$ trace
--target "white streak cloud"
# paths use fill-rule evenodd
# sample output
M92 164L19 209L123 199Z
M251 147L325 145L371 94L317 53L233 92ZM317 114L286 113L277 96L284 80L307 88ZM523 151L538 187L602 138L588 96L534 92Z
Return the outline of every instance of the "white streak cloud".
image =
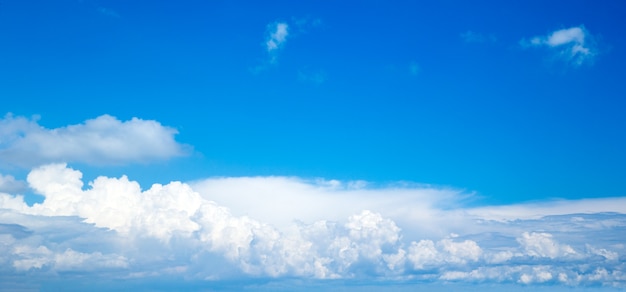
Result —
M116 164L122 164L136 162L147 162L185 155L188 151L189 146L183 145L175 141L174 136L178 133L175 129L163 126L157 121L134 118L127 121L121 121L112 116L104 115L88 120L83 123L52 129L45 128L39 124L37 119L28 119L24 117L15 117L9 114L0 120L0 164L28 167L54 162L79 162L97 165Z
M528 40L522 40L521 43L523 47L545 47L558 52L558 57L575 66L579 66L585 63L592 62L597 53L593 36L587 31L583 25L578 26L565 29L557 30L545 36L536 36Z

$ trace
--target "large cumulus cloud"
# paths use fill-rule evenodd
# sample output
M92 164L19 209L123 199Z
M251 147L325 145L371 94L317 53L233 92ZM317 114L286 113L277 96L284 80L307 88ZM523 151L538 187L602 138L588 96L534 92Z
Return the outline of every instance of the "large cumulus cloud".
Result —
M619 213L606 213L545 215L529 219L493 219L488 207L465 209L456 203L446 204L438 203L437 195L447 194L447 200L462 202L468 194L402 183L387 187L370 188L367 183L348 183L333 181L307 181L295 178L219 178L191 185L179 182L156 184L144 190L135 182L124 176L119 178L99 177L85 187L81 172L62 164L50 164L33 169L28 176L28 186L45 197L43 202L30 206L24 203L22 197L5 193L0 194L0 264L4 281L11 277L30 277L34 279L48 279L57 277L153 279L167 277L197 281L256 278L277 279L377 279L381 281L435 281L468 283L490 282L526 285L545 284L569 286L592 285L623 287L626 280L624 260L626 247L620 240L626 232L626 216ZM232 210L212 199L218 189L227 192L224 181L237 181L238 189L259 196L254 190L266 188L281 192L285 200L292 191L294 197L317 195L329 205L314 208L327 208L329 219L312 218L305 212L303 216L269 217L271 222L288 221L277 225L245 213L244 204ZM370 194L357 206L368 207L355 212L344 204L356 194ZM375 205L376 198L385 197L399 203L393 213L389 205ZM411 215L411 210L424 212L421 216ZM266 204L259 203L256 208L266 208ZM248 180L249 190L241 184ZM292 205L296 210L308 207Z

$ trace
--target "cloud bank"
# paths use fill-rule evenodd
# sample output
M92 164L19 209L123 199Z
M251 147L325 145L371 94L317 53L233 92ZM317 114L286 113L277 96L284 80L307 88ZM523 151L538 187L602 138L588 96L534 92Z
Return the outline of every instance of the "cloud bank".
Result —
M15 117L10 114L0 121L0 164L10 165L22 167L30 167L52 162L78 162L97 165L122 164L136 162L147 162L185 155L188 151L189 146L183 145L175 141L174 136L178 133L175 129L163 126L157 121L134 118L127 121L121 121L112 116L104 115L88 120L83 123L54 129L47 129L40 125L37 119L30 119L23 117Z
M536 36L528 40L522 40L521 43L523 47L544 47L557 52L557 56L568 63L575 66L579 66L585 63L591 63L598 52L595 46L594 38L586 29L583 25L554 31L545 36Z
M166 185L156 184L144 190L135 182L124 176L118 178L98 177L85 188L81 172L62 164L52 164L34 168L27 177L28 185L46 199L41 203L28 206L21 196L0 193L0 282L27 278L33 283L56 278L69 279L103 279L150 280L168 278L180 281L204 281L212 283L237 279L302 279L391 282L495 283L517 285L544 285L624 288L626 284L626 247L622 241L626 232L625 198L602 199L587 213L575 201L536 203L543 208L534 211L526 205L516 206L517 214L495 216L503 207L466 208L462 204L472 195L454 190L402 183L375 187L364 182L314 181L282 177L214 178L192 183L172 182Z

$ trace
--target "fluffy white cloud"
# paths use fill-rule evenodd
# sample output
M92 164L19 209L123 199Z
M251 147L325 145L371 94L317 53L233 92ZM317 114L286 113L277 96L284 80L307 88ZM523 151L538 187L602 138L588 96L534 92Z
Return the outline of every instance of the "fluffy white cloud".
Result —
M531 232L533 233L524 232L521 237L517 239L524 249L527 255L539 257L547 257L552 259L563 256L571 255L575 255L576 253L569 245L562 245L552 239L552 235L548 233L538 232Z
M528 285L547 283L575 286L596 284L623 287L626 267L621 260L626 254L626 246L616 241L626 229L626 215L614 213L561 215L512 220L490 220L491 215L481 216L478 208L464 210L461 203L468 195L458 191L406 184L372 188L365 182L313 181L282 177L216 178L190 184L174 182L164 185L156 184L144 190L138 184L124 176L119 178L99 177L84 186L81 172L59 163L33 168L27 179L29 186L45 198L43 202L28 207L19 196L0 194L0 274L45 279L69 273L85 278L96 278L103 273L112 278L152 279L158 277L214 281L225 278L372 279L424 281L491 282Z
M81 124L52 129L47 129L38 124L38 119L28 119L24 117L15 117L10 114L0 121L0 163L25 167L29 167L52 162L80 162L99 165L108 164L120 164L132 162L145 162L165 159L186 154L188 146L177 143L173 136L178 133L175 129L163 126L157 121L134 118L128 121L121 121L114 117L107 115L88 120Z
M584 63L592 61L597 54L593 37L585 28L582 24L581 26L558 30L551 33L546 36L536 36L528 40L522 40L521 43L524 46L543 47L547 47L558 51L559 57L576 66L582 65Z

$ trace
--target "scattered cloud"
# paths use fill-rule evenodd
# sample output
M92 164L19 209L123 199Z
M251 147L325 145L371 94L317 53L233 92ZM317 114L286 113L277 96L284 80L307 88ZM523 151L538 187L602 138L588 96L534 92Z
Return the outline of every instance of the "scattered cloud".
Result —
M163 126L157 121L134 118L127 121L121 121L112 116L104 115L88 120L83 123L54 129L46 129L38 123L38 118L15 117L8 113L4 119L0 119L0 164L28 167L54 162L79 162L98 165L111 164L121 164L133 162L145 162L165 159L186 154L189 147L176 142L173 136L178 133L175 129Z
M291 21L276 21L267 25L266 29L265 40L263 44L267 55L267 59L265 59L258 65L249 69L252 74L257 74L277 64L278 60L278 56L285 46L288 40L306 33L312 28L318 27L322 25L322 21L319 19L314 19L307 17L303 18L292 18ZM322 83L324 80L324 74L320 72L314 73L302 72L298 72L298 78L302 80L311 81L315 83Z
M103 15L110 17L116 18L120 18L121 17L120 14L113 10L108 8L102 7L97 7L98 12L99 12Z
M455 190L401 183L384 186L372 186L366 183L274 177L213 178L192 183L172 182L164 185L155 184L146 189L124 176L119 178L99 177L84 187L82 173L63 164L52 164L34 168L27 177L29 187L45 197L44 202L27 206L20 195L0 194L0 277L23 278L35 282L58 277L77 277L81 279L158 279L165 277L189 281L215 281L231 279L333 279L354 280L375 278L384 281L483 283L487 282L516 285L600 286L624 288L626 267L620 259L626 257L626 248L621 239L626 231L626 215L622 213L584 213L557 215L541 212L560 209L539 208L534 219L494 220L488 209L501 207L464 208L462 204L469 194ZM624 198L607 199L605 211L620 209Z
M586 29L583 25L557 30L545 36L536 36L528 40L524 39L519 43L524 47L544 47L556 51L559 58L572 65L579 66L585 63L589 63L593 61L594 57L598 54L594 38Z
M460 34L460 36L465 42L470 43L493 43L497 41L497 39L494 34L483 34L469 30L465 32Z

